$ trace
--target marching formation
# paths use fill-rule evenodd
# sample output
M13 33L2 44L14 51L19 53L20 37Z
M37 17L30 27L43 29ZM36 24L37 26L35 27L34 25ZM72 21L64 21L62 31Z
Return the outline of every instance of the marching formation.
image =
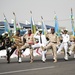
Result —
M52 50L53 60L53 62L57 62L58 61L57 59L57 55L62 51L60 50L64 50L64 60L68 60L69 59L68 56L70 56L73 52L74 51L74 57L75 59L75 52L74 50L75 46L75 39L74 35L72 38L67 32L69 31L66 29L65 28L62 32L61 30L61 35L59 36L55 33L55 29L53 28L49 29L52 31L48 32L44 35L42 33L42 29L38 29L35 34L33 34L31 29L27 29L29 30L22 36L20 34L20 30L17 30L15 35L12 35L11 37L7 34L9 33L5 33L1 35L0 36L0 50L6 49L7 53L7 62L10 63L10 58L13 53L17 48L18 52L18 62L21 63L22 61L22 56L21 58L22 53L27 49L25 48L29 48L30 52L30 63L33 63L34 59L33 52L33 50L38 49L40 48L42 52L42 57L41 59L44 64L46 61L46 52L50 49Z

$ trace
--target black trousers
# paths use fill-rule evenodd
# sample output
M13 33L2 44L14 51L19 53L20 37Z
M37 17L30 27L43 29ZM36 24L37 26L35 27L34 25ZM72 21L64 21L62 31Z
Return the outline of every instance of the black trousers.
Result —
M7 55L7 60L9 64L10 62L10 57L13 53L15 51L16 47L12 48L11 53L10 50L9 51L8 47L6 47Z
M10 56L11 56L16 49L16 47L15 47L11 49Z
M0 46L0 51L6 48L5 47L5 46Z

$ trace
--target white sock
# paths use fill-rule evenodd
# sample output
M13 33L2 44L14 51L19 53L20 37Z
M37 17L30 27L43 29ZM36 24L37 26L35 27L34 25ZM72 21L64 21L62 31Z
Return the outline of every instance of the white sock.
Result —
M75 55L74 53L74 57L75 59Z
M69 52L70 56L72 53L71 49Z
M22 62L21 56L19 59L19 62Z

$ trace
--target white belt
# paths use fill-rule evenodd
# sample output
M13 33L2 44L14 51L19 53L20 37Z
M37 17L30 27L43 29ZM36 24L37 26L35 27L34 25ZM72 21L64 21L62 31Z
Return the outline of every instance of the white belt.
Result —
M62 43L66 43L68 42L64 42Z

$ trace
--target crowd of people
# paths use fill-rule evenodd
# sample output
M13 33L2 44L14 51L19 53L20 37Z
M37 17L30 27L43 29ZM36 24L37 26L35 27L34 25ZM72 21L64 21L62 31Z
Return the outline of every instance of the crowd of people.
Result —
M22 61L22 59L21 54L26 50L24 49L29 48L30 52L30 63L33 63L34 59L33 52L33 50L40 48L42 51L42 59L41 59L44 64L46 61L46 52L50 49L52 49L53 58L53 62L57 62L58 61L57 58L57 54L58 54L62 51L60 50L64 50L64 58L67 62L68 58L68 56L70 56L74 50L74 52L74 59L75 57L75 52L74 47L75 49L75 39L74 35L73 37L69 37L71 36L67 33L68 31L67 29L63 29L63 31L61 31L61 35L59 36L55 33L55 29L53 28L52 27L50 32L46 32L48 33L45 35L42 34L42 29L38 29L35 34L33 34L31 29L27 29L29 30L22 36L20 34L20 30L17 30L15 35L9 36L8 33L3 33L5 34L0 35L0 50L6 49L7 53L7 62L10 63L10 58L13 53L17 48L18 52L18 62L21 63Z

